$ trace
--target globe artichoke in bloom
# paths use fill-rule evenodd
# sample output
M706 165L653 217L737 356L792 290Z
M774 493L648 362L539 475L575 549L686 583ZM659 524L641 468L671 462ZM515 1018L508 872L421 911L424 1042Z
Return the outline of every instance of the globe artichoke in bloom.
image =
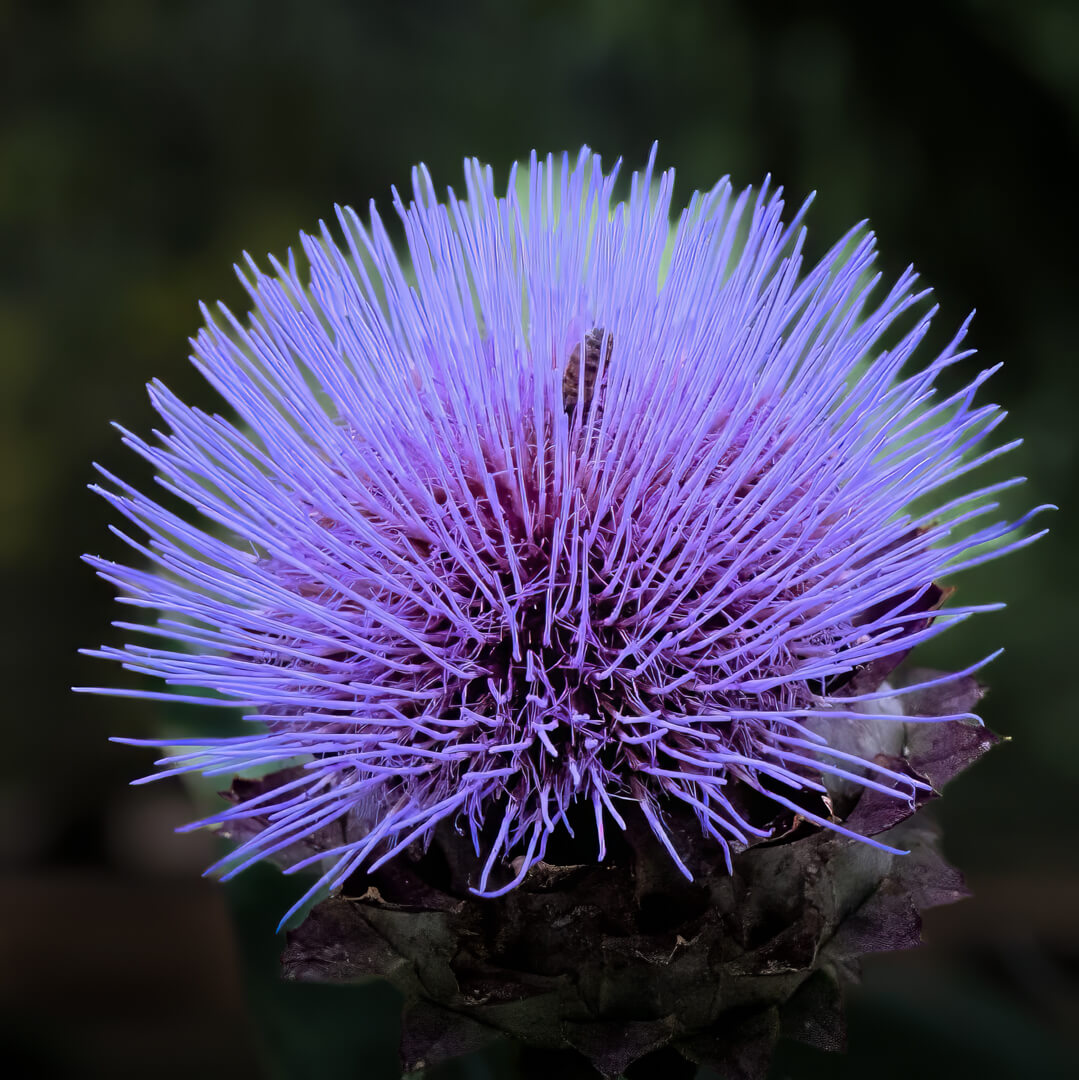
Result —
M217 869L228 876L263 858L320 871L305 899L395 870L442 852L452 903L505 911L587 850L600 869L652 845L683 879L718 883L742 855L809 828L819 840L893 857L897 843L856 812L861 796L893 806L891 826L932 793L933 779L880 730L911 731L919 718L964 733L975 720L968 692L952 710L904 708L970 676L930 674L899 688L884 681L913 647L984 607L945 606L940 579L1031 542L1017 522L998 520L994 495L1018 480L971 486L965 475L1011 447L978 448L1004 414L974 399L989 370L954 395L934 394L938 374L964 359L966 323L936 358L914 358L930 324L911 270L881 290L871 234L856 226L813 267L803 265L805 206L786 222L780 190L736 191L724 180L672 218L673 171L655 176L653 158L616 202L617 175L584 149L575 161L533 158L499 196L490 170L467 162L464 194L439 199L425 168L414 170L412 202L394 196L408 251L405 259L372 205L369 223L340 209L337 229L301 236L303 258L241 272L254 307L248 320L206 309L193 360L231 408L231 419L188 407L158 382L149 392L168 429L152 443L125 431L124 440L156 468L162 486L199 513L190 520L107 473L101 492L134 526L135 566L88 559L130 605L162 613L156 622L118 624L149 641L95 652L175 689L110 691L244 708L251 734L175 742L160 774L274 772L271 781L238 780L227 808L205 821L241 841Z

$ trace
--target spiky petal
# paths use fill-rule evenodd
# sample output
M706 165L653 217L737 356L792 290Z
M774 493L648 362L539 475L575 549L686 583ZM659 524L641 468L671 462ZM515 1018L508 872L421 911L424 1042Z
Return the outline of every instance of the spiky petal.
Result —
M466 196L439 202L425 168L413 172L414 201L393 197L409 249L404 262L373 205L367 226L349 209L337 211L343 247L327 229L300 237L309 275L295 261L240 271L255 308L246 324L221 307L194 341L196 364L234 410L232 421L187 406L157 382L150 397L170 429L153 444L125 431L124 441L156 467L162 486L201 513L198 526L110 475L101 493L149 539L121 534L151 567L88 559L130 604L164 613L157 624L120 624L150 635L151 643L95 651L165 681L193 700L245 707L254 725L249 737L191 740L160 775L195 770L216 774L302 762L293 779L209 818L216 825L261 824L225 861L228 873L329 829L341 841L296 864L329 859L318 886L337 886L361 866L371 870L448 820L476 847L475 891L494 896L515 886L540 858L574 806L593 811L602 859L607 828L624 826L620 807L635 803L678 865L683 861L663 824L671 806L688 807L724 851L762 834L731 794L747 787L834 830L845 827L805 807L835 777L911 801L920 783L829 744L818 728L878 712L857 673L886 671L898 656L976 610L951 607L932 615L938 579L1029 542L994 517L993 495L1014 480L955 497L952 483L1009 446L974 452L1004 414L973 399L989 371L943 401L932 396L936 375L961 359L966 324L935 360L912 363L933 311L896 326L924 297L909 270L880 295L872 235L855 227L812 269L803 268L803 209L785 224L780 190L734 191L727 180L692 199L671 227L672 172L633 174L627 200L615 203L616 176L584 149L575 162L533 159L498 197L490 169L466 163Z

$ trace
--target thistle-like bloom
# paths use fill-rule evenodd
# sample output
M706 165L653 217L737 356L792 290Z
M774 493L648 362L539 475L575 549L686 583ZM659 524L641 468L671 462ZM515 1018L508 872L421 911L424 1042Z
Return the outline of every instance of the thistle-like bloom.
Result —
M325 872L316 887L337 887L358 869L373 869L446 822L475 853L474 891L493 896L515 887L582 806L594 815L598 855L632 806L682 866L665 823L677 807L699 819L703 842L738 848L767 830L746 808L748 789L829 829L848 831L806 796L849 781L909 802L922 782L851 753L842 727L881 713L882 679L909 649L977 610L945 607L936 580L1030 542L994 518L993 495L1018 479L964 492L953 482L1010 447L974 450L1004 415L973 400L988 371L945 401L933 397L936 375L961 359L966 323L943 353L925 364L911 360L933 312L895 326L924 297L909 270L881 297L871 234L856 226L813 269L803 269L803 209L785 224L780 191L737 192L724 180L670 221L673 172L634 174L626 202L613 202L616 178L585 150L575 162L533 159L499 197L489 168L466 164L466 197L439 202L426 169L414 171L414 201L394 200L408 246L404 262L373 206L369 224L340 209L341 245L326 227L301 241L310 276L296 261L240 272L255 307L246 324L221 307L194 341L195 363L235 411L234 421L186 406L158 382L149 391L170 431L153 444L124 431L125 441L158 469L160 483L202 515L193 523L112 476L102 494L150 539L124 538L154 569L88 559L130 604L163 613L157 624L118 624L158 643L95 651L192 693L187 700L244 707L254 728L246 737L195 739L160 772L226 773L298 763L287 779L202 822L248 829L222 868L230 872L313 839Z

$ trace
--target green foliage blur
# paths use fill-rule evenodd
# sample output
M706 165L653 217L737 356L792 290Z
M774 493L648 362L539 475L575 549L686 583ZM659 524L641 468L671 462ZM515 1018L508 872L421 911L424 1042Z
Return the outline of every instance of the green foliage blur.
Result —
M193 812L180 786L126 787L151 769L152 754L109 744L109 734L149 735L172 718L154 704L71 696L68 686L114 683L120 673L76 655L77 647L121 642L111 590L77 560L82 551L122 557L105 504L87 492L93 460L145 487L154 481L108 423L147 433L155 424L142 384L158 377L190 402L219 407L186 358L201 299L246 309L230 266L245 252L282 254L338 202L389 209L389 186L408 187L410 165L425 160L440 185L459 184L461 158L475 154L504 171L527 152L592 147L635 168L658 138L661 166L675 165L682 197L728 173L742 186L772 174L795 200L820 192L809 219L813 255L865 216L878 233L887 275L914 261L942 305L931 346L942 345L972 307L978 355L953 374L957 383L1002 360L989 394L1012 412L1001 437L1028 440L985 478L1024 473L1032 482L1006 501L1013 513L1044 500L1063 505L1038 547L962 577L961 602L1008 601L1006 613L982 616L928 648L922 662L963 667L1003 644L1008 650L987 673L986 722L1012 739L951 788L940 809L949 856L968 873L978 898L930 922L930 945L909 959L881 959L852 1003L851 1052L843 1058L783 1049L774 1077L1051 1077L1077 1074L1079 847L1073 839L1079 741L1073 682L1076 431L1076 178L1079 174L1079 4L1072 0L910 0L905 4L708 0L404 0L368 4L333 0L0 0L0 251L0 562L3 574L6 751L0 759L0 1045L19 1076L395 1077L396 1000L379 984L356 988L286 986L277 982L275 925L297 884L261 868L226 889L197 880L215 850L209 837L172 835ZM530 1063L509 1046L430 1076L488 1078L529 1074Z

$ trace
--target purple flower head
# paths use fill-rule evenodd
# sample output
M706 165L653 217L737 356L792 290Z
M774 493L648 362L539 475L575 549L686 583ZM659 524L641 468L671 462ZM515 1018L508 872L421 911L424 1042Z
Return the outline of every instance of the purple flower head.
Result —
M343 840L291 869L324 859L316 891L378 866L444 822L475 848L474 892L491 897L515 887L582 806L595 818L598 852L635 807L688 875L666 823L676 807L697 817L702 833L728 851L767 831L745 811L748 789L839 833L843 824L806 809L804 794L849 781L910 801L922 783L850 752L828 734L881 712L882 678L909 649L978 609L937 607L937 580L1031 541L1008 536L1025 522L996 522L992 496L1018 479L958 494L952 482L1010 447L974 450L1004 414L973 399L989 371L944 401L933 395L936 375L961 359L965 325L935 360L911 363L933 311L900 334L895 322L925 297L909 270L881 297L871 234L856 226L812 269L803 267L803 209L785 223L780 190L734 191L726 180L692 200L671 226L673 172L633 174L627 201L613 202L616 174L585 149L575 161L534 158L499 197L490 170L468 161L464 195L439 202L426 169L415 169L413 202L394 197L409 249L403 261L373 206L369 226L347 208L337 213L343 245L327 229L300 237L305 261L240 272L255 307L246 324L222 307L194 340L195 363L233 409L235 421L188 407L156 381L150 397L170 429L153 444L125 431L124 441L156 467L161 485L200 513L197 525L110 475L101 493L149 539L120 534L152 568L88 560L133 605L162 613L155 624L118 624L151 642L94 652L190 692L187 700L248 709L249 736L190 740L159 775L300 765L287 780L199 824L262 823L219 867L230 874L333 827Z

